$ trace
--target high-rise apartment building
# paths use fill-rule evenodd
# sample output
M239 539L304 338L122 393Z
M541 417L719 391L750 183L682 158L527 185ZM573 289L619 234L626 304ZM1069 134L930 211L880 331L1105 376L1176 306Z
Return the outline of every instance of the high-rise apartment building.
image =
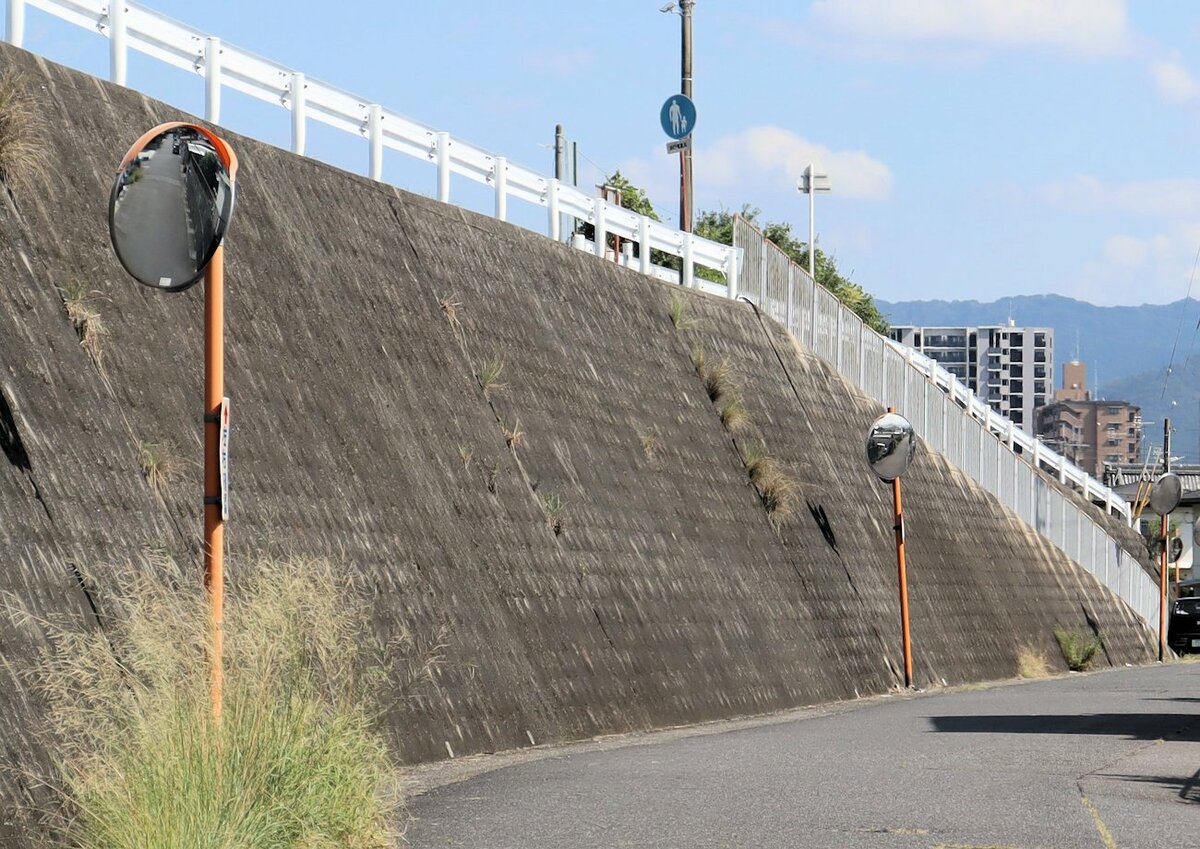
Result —
M1086 366L1077 360L1063 365L1062 387L1055 392L1054 401L1037 412L1037 435L1046 444L1098 479L1104 479L1106 468L1138 463L1141 447L1142 430L1140 408L1121 400L1093 400L1086 384Z
M1034 434L1034 410L1048 402L1053 381L1053 329L1045 327L1018 327L1011 321L1006 325L971 327L934 327L894 326L889 333L892 339L916 349L937 362L969 386L973 392L1028 433Z

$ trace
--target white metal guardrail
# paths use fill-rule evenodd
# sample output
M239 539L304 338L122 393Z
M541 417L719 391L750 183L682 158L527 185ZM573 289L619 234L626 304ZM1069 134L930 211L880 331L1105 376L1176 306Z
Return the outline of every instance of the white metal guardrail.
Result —
M1042 469L1128 522L1131 513L1127 502L1063 457L1014 426L1008 418L996 412L936 362L875 332L744 219L737 217L734 226L734 243L745 252L742 295L789 329L798 341L835 367L838 372L882 404L896 406L928 444L992 494L1020 518L1125 601L1148 624L1156 626L1159 607L1158 587L1142 568L1079 504L1033 470Z
M205 79L205 119L219 124L222 88L229 88L291 112L292 152L305 154L307 120L318 121L368 141L368 176L380 181L385 148L436 166L437 200L450 203L452 173L490 187L494 193L494 217L507 221L510 198L545 208L548 236L563 240L563 219L568 216L594 226L597 236L590 246L601 257L610 234L642 245L634 265L643 273L665 276L651 264L651 248L681 258L680 283L691 288L698 284L693 267L698 264L723 273L729 285L704 288L737 297L740 259L738 250L669 227L494 154L273 61L265 59L149 9L131 3L102 0L7 0L6 41L16 46L23 46L26 8L32 7L109 38L111 80L125 86L127 50L132 49Z

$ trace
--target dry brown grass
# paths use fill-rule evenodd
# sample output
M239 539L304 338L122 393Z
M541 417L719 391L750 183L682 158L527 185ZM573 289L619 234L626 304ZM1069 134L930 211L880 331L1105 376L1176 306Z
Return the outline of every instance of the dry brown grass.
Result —
M750 417L741 401L735 398L727 398L720 403L719 408L720 420L728 432L735 434L741 432L751 423Z
M0 74L0 181L10 188L27 188L46 179L49 173L49 158L46 147L47 134L42 107L29 92L29 81L22 73L10 68Z
M157 497L165 497L172 484L179 476L187 464L170 442L155 443L141 442L139 446L139 456L142 474Z
M779 462L769 456L765 456L757 462L751 474L751 479L757 487L764 507L772 518L781 519L792 513L797 489L796 483Z
M1050 677L1051 671L1048 660L1043 652L1029 645L1023 645L1019 647L1017 656L1018 674L1020 678L1033 680Z
M83 283L77 281L68 284L59 290L67 315L83 347L99 369L103 370L103 359L109 334L95 303L102 297L99 292L87 289Z

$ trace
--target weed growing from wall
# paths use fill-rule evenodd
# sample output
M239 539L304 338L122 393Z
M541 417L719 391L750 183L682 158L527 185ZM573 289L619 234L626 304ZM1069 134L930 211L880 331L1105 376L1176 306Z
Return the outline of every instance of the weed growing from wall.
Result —
M10 188L26 188L46 178L49 172L49 157L46 151L47 134L41 107L29 92L26 77L14 69L6 69L0 76L0 181Z
M59 290L67 316L80 340L81 345L91 358L99 370L103 373L103 359L109 334L95 302L100 298L100 293L88 290L83 283L76 281L66 285Z
M537 498L548 524L557 536L563 532L563 525L562 518L567 505L561 497L552 493L538 493Z
M506 388L506 384L500 381L504 368L504 364L502 360L493 357L481 362L477 372L477 381L485 396L490 396L490 393L501 391Z
M673 326L676 330L683 331L694 330L697 325L696 319L689 316L687 300L677 292L672 294L668 306L668 313Z
M172 483L177 479L185 464L173 445L168 442L157 443L139 442L139 458L142 474L157 497L164 498Z
M1073 671L1083 671L1089 668L1096 654L1103 647L1103 641L1101 636L1088 636L1056 626L1054 633L1069 669Z

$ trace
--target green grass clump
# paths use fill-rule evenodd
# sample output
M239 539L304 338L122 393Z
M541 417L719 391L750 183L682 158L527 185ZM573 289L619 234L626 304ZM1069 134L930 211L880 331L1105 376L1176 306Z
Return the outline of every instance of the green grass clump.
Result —
M1056 627L1054 633L1069 669L1073 671L1083 671L1089 668L1096 654L1104 646L1101 636L1086 637L1076 632Z
M374 636L365 602L346 588L347 579L323 562L299 561L265 563L230 593L225 619L225 699L221 722L212 719L209 682L207 611L201 593L189 590L193 576L134 573L121 576L122 593L101 599L105 629L55 631L42 674L51 706L50 731L56 744L61 812L54 820L55 843L85 849L179 849L195 847L254 849L379 849L396 843L399 800L397 777L385 745L374 729L373 695L382 681L386 649Z

